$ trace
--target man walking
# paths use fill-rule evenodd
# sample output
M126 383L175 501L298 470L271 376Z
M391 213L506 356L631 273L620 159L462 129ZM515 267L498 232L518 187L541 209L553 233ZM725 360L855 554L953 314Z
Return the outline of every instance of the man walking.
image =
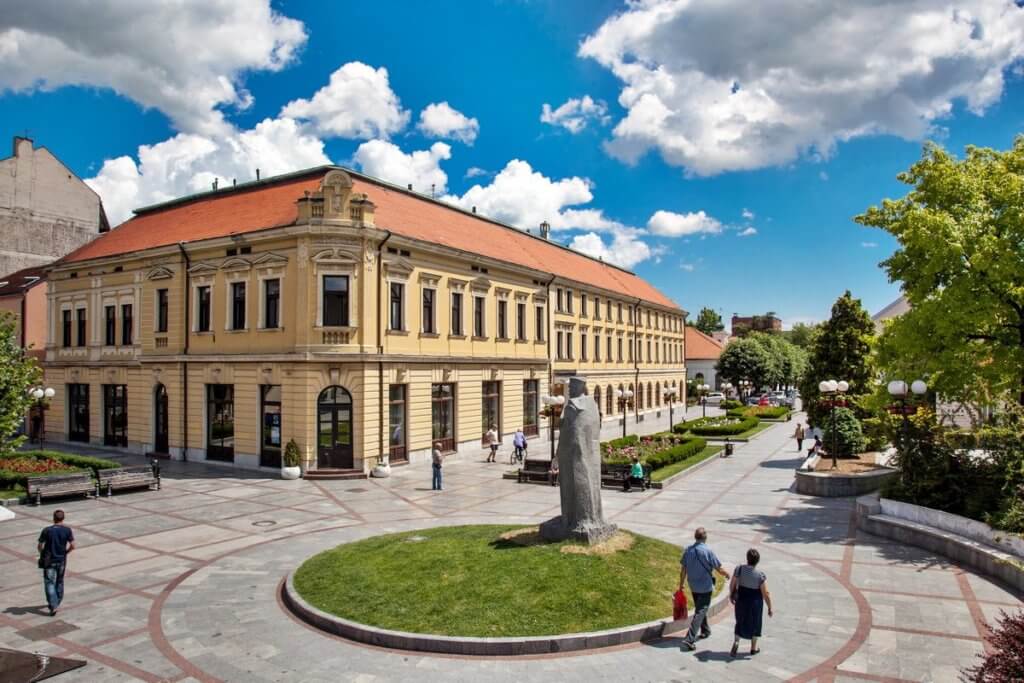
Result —
M513 458L522 464L527 448L527 440L522 428L518 428L513 437L513 441L514 451Z
M44 590L49 610L50 616L55 616L63 598L64 589L63 585L67 556L75 547L72 529L64 525L65 514L63 510L59 509L53 513L53 520L54 524L43 529L38 539L39 567L43 570Z
M796 429L794 434L797 444L797 451L802 453L802 443L805 437L805 432L803 427L801 423L797 423Z
M695 650L697 637L706 638L712 634L707 621L707 611L710 604L715 582L713 574L717 573L728 580L729 576L714 553L706 544L707 532L702 526L695 531L695 543L685 549L682 556L679 590L683 590L688 580L694 602L694 613L689 630L682 644L683 650Z
M432 453L432 490L442 490L442 467L444 458L440 442L435 442Z

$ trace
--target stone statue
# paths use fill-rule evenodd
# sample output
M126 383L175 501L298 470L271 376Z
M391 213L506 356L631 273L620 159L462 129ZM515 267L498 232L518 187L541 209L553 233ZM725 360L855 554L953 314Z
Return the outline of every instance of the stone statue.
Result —
M585 394L586 379L574 377L569 380L569 399L565 405L557 448L561 502L561 515L540 524L540 535L549 540L576 539L592 545L604 541L616 532L617 526L604 522L601 495L600 420L598 407L593 398Z

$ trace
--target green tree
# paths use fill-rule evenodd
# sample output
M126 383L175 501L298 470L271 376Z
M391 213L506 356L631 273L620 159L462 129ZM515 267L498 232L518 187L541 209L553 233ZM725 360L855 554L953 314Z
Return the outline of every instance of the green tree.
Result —
M696 329L708 335L712 335L714 332L724 330L724 325L721 317L717 312L710 308L704 306L699 313L693 325Z
M28 356L25 349L19 345L15 319L10 313L1 313L0 318L0 457L10 455L24 440L25 436L15 436L16 431L34 401L28 394L29 389L40 382L41 373L33 358Z
M772 360L764 345L755 339L743 338L730 342L719 357L716 367L717 373L737 387L740 379L747 379L753 382L756 389L768 384L773 375Z
M855 218L856 222L884 230L896 238L900 248L882 264L893 283L898 281L912 308L887 326L879 347L879 365L892 376L908 378L928 374L929 385L944 396L967 401L989 400L1010 394L1014 401L1024 406L1024 136L1018 136L1008 152L968 146L964 160L959 160L935 144L926 145L921 159L897 178L913 188L900 200L886 200Z
M830 319L822 323L810 350L808 363L800 388L803 403L812 424L822 424L823 419L828 413L828 408L821 404L818 383L823 380L847 381L850 386L848 395L854 397L870 392L871 368L870 357L874 326L870 317L861 304L860 299L854 299L848 290L832 306Z
M791 330L783 332L783 337L799 348L808 349L811 345L815 334L818 328L817 324L808 325L803 323L795 323Z

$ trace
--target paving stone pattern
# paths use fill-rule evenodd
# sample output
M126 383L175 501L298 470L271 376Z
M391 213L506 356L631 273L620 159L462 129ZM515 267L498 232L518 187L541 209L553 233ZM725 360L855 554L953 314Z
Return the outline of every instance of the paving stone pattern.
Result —
M143 681L589 681L952 681L982 648L986 622L1021 605L1019 597L943 558L860 533L851 525L852 499L814 499L790 492L798 459L789 424L779 424L734 452L656 492L603 490L605 517L616 525L681 545L689 543L696 525L708 527L710 543L729 568L742 561L747 547L758 546L778 611L766 622L761 654L729 659L733 616L727 611L695 653L682 652L679 638L570 655L523 658L465 658L398 652L354 644L313 630L282 609L278 587L287 572L321 549L379 534L434 526L479 523L537 523L559 512L558 489L501 479L506 464L484 464L484 452L463 455L446 465L444 492L431 492L429 466L398 468L388 480L291 482L195 464L167 463L161 492L127 493L99 500L63 502L80 549L71 556L64 607L55 619L46 616L39 570L35 567L35 539L56 505L16 508L18 519L0 525L0 645L89 661L86 667L60 676L60 682Z

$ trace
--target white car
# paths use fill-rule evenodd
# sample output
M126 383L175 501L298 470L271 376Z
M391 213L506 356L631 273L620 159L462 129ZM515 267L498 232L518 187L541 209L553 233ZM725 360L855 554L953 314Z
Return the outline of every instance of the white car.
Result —
M726 399L725 395L721 392L711 392L705 397L705 401L706 405L718 406Z

